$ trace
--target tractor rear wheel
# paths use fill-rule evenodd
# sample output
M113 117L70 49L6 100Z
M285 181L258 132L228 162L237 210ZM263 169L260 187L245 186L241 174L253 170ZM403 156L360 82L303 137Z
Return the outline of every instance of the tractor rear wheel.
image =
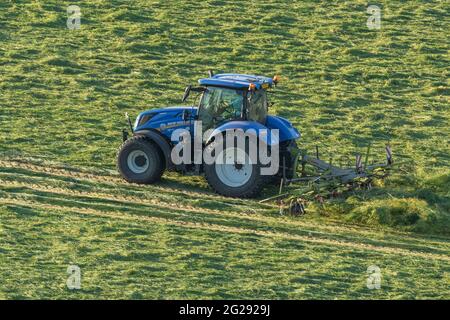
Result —
M124 142L118 151L117 160L117 167L123 178L128 182L142 184L150 184L160 179L164 170L164 160L159 147L147 138L140 136L136 136Z
M232 197L248 198L255 197L259 194L263 187L266 180L266 176L261 175L261 166L257 163L252 165L247 151L233 147L226 147L215 159L225 159L225 161L217 161L212 164L205 164L204 169L206 179L209 185L218 193L225 196ZM235 151L236 155L235 159L233 159ZM214 147L213 144L207 147Z

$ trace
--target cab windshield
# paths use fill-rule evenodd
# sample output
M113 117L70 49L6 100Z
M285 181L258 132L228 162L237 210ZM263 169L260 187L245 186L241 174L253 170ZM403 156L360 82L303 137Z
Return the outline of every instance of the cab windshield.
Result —
M229 120L240 118L242 113L244 97L243 91L226 88L216 87L208 87L203 94L199 109L199 118L203 123L204 129L212 128L219 123Z

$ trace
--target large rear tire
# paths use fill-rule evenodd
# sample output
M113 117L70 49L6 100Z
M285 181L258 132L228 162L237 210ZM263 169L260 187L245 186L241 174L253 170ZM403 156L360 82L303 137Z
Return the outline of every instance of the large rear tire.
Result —
M147 138L142 136L136 136L124 142L118 151L117 160L117 166L120 173L125 180L132 183L145 184L149 184L159 180L164 172L164 160L161 151L157 145Z
M217 159L221 158L223 154L225 158L233 157L233 148L237 155L237 159L234 159L231 164L226 161L223 163L216 162L212 164L205 164L204 167L205 176L208 183L217 193L229 197L250 198L258 196L262 189L266 180L266 176L261 175L261 167L258 163L254 164L250 163L249 159L249 155L247 151L233 147L227 147L217 157ZM214 148L214 142L207 147Z

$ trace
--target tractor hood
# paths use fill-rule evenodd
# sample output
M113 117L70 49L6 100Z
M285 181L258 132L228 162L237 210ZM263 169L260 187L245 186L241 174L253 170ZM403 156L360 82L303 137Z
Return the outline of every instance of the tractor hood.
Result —
M184 128L188 129L190 121L183 121L183 113L188 111L189 117L195 116L197 113L197 107L175 106L177 107L169 107L165 108L148 110L140 113L136 119L134 126L134 131L146 130L151 129L159 131L164 131L165 134L171 134L169 133L176 129Z

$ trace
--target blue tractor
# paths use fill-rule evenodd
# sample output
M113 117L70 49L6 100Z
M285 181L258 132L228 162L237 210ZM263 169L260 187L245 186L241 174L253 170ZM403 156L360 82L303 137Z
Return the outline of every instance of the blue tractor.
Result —
M118 152L117 161L118 170L127 182L142 184L149 184L159 180L166 169L188 174L204 174L210 186L218 193L225 196L246 198L256 197L267 183L282 177L292 178L295 174L298 155L296 140L300 137L299 131L287 120L281 117L268 114L269 103L268 90L276 85L279 80L277 76L273 78L241 74L214 74L210 70L208 78L200 79L198 86L187 86L182 101L186 101L191 93L196 93L197 106L181 107L170 107L145 111L139 114L133 126L128 118L132 135L129 139L127 129L123 133L123 143ZM244 130L252 129L256 132L263 130L279 129L279 135L275 142L265 141L269 144L278 143L280 165L278 171L271 177L260 174L261 166L257 163L220 163L174 164L171 155L172 149L181 141L177 138L173 140L173 132L178 129L186 129L194 134L196 121L201 121L203 132L214 128L212 136L201 139L202 148L206 148L215 141L213 137L226 131L240 129Z

